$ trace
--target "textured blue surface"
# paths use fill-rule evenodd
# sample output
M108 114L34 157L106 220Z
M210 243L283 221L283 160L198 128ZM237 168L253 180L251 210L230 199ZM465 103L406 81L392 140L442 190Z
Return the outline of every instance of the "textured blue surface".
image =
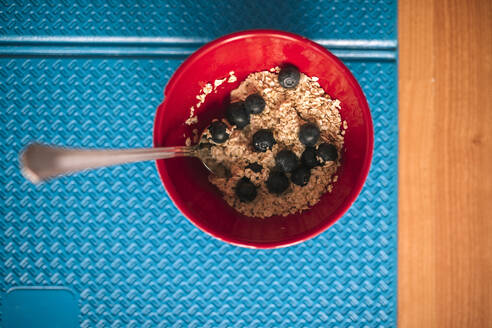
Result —
M56 286L69 288L77 296L79 309L78 321L82 327L318 327L391 327L396 325L397 241L397 72L395 60L366 55L355 42L347 48L347 64L357 78L368 98L375 126L375 152L370 174L362 193L346 215L327 231L313 240L285 249L263 251L239 248L218 241L201 232L185 219L170 201L161 184L152 162L104 169L62 178L40 186L30 185L20 174L17 160L18 152L31 141L89 147L150 147L155 108L161 102L163 87L184 56L171 56L115 58L101 54L93 58L73 57L68 53L60 57L26 56L0 57L0 276L3 311L6 292L14 286ZM162 5L140 2L136 11L134 4L113 2L108 6L79 4L72 8L54 3L21 4L0 1L0 34L9 37L24 35L172 36L210 38L237 29L269 26L285 29L319 39L395 40L396 4L392 2L325 2L316 5L304 0L293 5L267 5L264 14L254 16L251 10L221 19L216 12L227 13L221 6L240 8L239 4L191 2L170 1ZM283 17L291 10L306 19L297 21ZM202 24L190 24L197 17ZM210 17L215 17L215 24L209 24Z
M98 1L77 0L73 1L42 1L0 0L0 35L21 35L136 36L181 37L199 37L214 38L224 34L239 30L253 28L269 28L280 29L298 33L311 38L358 39L396 39L396 5L394 1L385 0L285 1L274 1L252 0L245 1L231 0L208 1L204 0L192 1L171 0L165 1Z

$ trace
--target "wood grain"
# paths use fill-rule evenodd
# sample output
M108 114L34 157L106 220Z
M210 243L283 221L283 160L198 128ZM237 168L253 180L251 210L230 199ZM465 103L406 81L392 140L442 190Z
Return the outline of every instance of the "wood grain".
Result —
M400 110L399 243L399 268L398 327L492 327L492 0L473 1L422 1L400 1L399 6L399 106Z

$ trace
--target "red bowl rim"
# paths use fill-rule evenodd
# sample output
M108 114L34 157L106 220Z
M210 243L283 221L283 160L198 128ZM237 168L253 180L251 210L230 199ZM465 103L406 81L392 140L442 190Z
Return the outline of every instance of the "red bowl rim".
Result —
M257 29L255 30L246 30L225 35L206 44L197 50L185 60L177 69L169 80L164 91L164 101L158 106L154 121L153 138L153 146L156 147L157 140L156 133L156 127L160 117L157 113L166 101L166 95L170 93L183 73L186 67L196 60L205 52L212 48L220 46L224 43L240 38L244 38L261 35L264 36L279 37L301 41L306 44L323 52L333 60L342 70L350 85L354 91L358 99L362 99L362 110L368 119L365 123L365 127L367 131L366 156L358 179L356 184L347 197L347 200L338 209L335 215L330 216L330 220L313 231L300 237L294 236L284 241L276 242L262 242L262 243L239 240L223 235L216 234L205 226L194 220L193 216L181 202L173 196L176 191L172 186L164 169L159 166L159 161L156 161L156 167L160 178L169 196L175 205L190 222L198 228L213 237L230 244L247 248L264 249L279 248L291 246L308 240L317 236L328 229L344 215L355 201L362 189L368 175L370 168L372 159L374 143L373 126L371 115L367 100L360 86L354 76L338 57L334 55L324 47L302 36L292 33L283 31L267 29Z

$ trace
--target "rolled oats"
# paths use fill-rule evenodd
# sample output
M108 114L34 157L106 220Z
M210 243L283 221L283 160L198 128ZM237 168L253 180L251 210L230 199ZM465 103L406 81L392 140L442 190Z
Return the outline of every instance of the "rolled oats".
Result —
M337 147L340 159L345 131L348 127L346 120L342 122L340 114L340 102L326 94L317 81L317 77L309 77L303 74L296 89L283 89L278 82L278 73L281 69L276 67L269 70L250 74L231 94L231 102L244 101L249 94L257 93L265 100L266 106L260 115L251 115L250 124L242 130L230 128L230 137L225 143L215 145L211 150L212 157L230 169L231 178L223 178L211 175L208 180L220 190L228 204L246 216L264 218L276 215L285 216L307 210L318 202L323 194L333 190L332 184L338 180L337 171L341 162L328 162L311 170L311 176L308 184L302 187L291 183L289 189L280 195L270 194L265 183L275 164L275 155L282 149L288 148L300 157L305 148L298 138L299 127L306 122L316 123L321 133L320 142L329 142ZM271 129L277 142L272 149L264 153L254 151L251 145L252 135L260 129ZM248 177L257 187L257 197L250 203L240 202L235 193L235 186L242 177ZM252 163L259 163L263 168L258 174L245 167ZM234 72L231 72L228 81L234 76Z

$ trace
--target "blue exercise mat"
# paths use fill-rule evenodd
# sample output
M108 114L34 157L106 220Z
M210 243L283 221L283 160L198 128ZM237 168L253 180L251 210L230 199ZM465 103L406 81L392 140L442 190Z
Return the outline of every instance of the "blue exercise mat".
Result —
M0 0L0 267L1 326L6 327L376 327L396 327L397 281L397 178L398 148L396 2L392 1L140 1L94 1L32 2ZM367 96L374 120L375 148L371 171L361 195L345 216L323 234L307 242L288 248L272 250L253 250L232 246L214 239L194 227L173 205L161 184L154 163L141 163L103 169L61 178L36 187L26 181L19 171L18 154L31 141L71 146L92 147L151 147L154 111L163 98L163 87L184 58L206 42L227 33L252 28L271 28L285 30L309 37L330 49L344 61L355 75Z

